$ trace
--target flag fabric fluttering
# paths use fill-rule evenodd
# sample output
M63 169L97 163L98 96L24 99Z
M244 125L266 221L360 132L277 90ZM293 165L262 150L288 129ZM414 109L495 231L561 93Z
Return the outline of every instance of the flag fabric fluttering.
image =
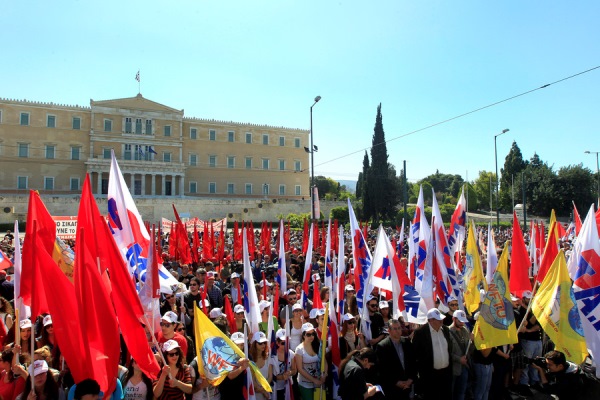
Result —
M499 261L498 266L491 282L489 283L485 298L480 309L478 318L473 331L475 348L480 350L518 342L517 332L514 313L510 295L508 275L508 245L505 245Z
M281 218L279 228L279 240L278 259L277 268L276 281L279 285L282 293L287 293L287 272L286 268L285 239L285 232L283 220Z
M528 277L529 268L531 264L523 236L516 213L517 212L513 212L513 232L511 246L511 258L510 281L510 286L513 294L521 298L523 292L527 291L531 291L531 284Z
M15 242L14 249L14 294L15 310L19 310L19 319L27 319L31 317L31 312L30 307L25 305L22 297L20 293L20 286L22 270L22 265L21 248L19 236L19 227L18 220L15 220L14 229ZM17 320L16 323L20 323Z
M574 275L573 290L579 312L588 349L590 354L595 361L600 356L600 246L596 216L594 212L594 205L592 205L586 217L577 240L574 254L570 257L577 257L577 267ZM600 368L597 368L596 374L600 379Z
M140 70L138 70L135 76L135 79L139 84L140 80Z
M433 249L435 252L435 257L432 261L434 262L434 273L437 278L436 283L438 290L440 301L445 305L448 297L453 296L458 299L460 295L460 291L458 287L456 273L452 263L452 254L448 243L444 225L435 194L432 188L433 199L432 210L432 224L431 228L435 246Z
M259 332L259 324L262 320L260 315L259 304L253 277L251 264L250 263L248 251L247 237L246 230L243 231L243 271L244 275L243 290L243 302L246 313L246 320L249 327L252 332Z
M309 291L309 286L311 277L312 265L313 241L313 233L312 224L311 224L308 241L306 241L307 245L307 250L305 259L305 263L303 273L303 279L302 292L300 298L300 303L306 311L308 309Z
M450 255L460 251L461 245L464 239L466 232L466 218L467 206L463 188L461 194L451 219L448 234L448 245L450 249Z
M354 263L354 281L356 293L356 299L359 312L362 314L364 304L366 304L366 300L370 294L369 290L366 286L370 271L372 257L365 238L356 218L350 199L348 199L348 204L350 224L350 230L352 241L352 251Z
M495 272L498 265L498 260L492 227L490 222L488 225L488 237L487 248L486 281L489 286L494 277Z
M564 252L560 250L558 255L536 293L531 308L542 328L548 335L554 344L556 349L564 353L567 359L577 364L582 364L587 354L586 343L579 313L577 307L570 278L568 274Z
M547 272L558 254L558 246L557 225L557 221L551 222L550 228L547 239L539 270L536 279L538 282L542 282Z
M465 305L469 313L473 313L479 308L480 298L480 284L487 286L483 274L481 259L478 249L473 221L471 221L467 237L466 256L466 260L464 274L465 288L464 297Z
M111 232L124 260L128 266L130 273L144 282L147 266L150 236L128 189L119 167L113 150L111 150L111 163L108 190L108 213ZM159 269L159 277L162 293L172 293L179 283L161 263Z

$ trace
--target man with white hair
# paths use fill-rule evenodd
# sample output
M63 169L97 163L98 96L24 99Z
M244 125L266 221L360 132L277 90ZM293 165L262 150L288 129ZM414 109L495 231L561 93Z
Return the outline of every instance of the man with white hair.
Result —
M468 320L464 311L460 310L456 310L453 314L452 318L453 322L449 327L450 336L452 343L452 351L453 399L464 400L468 383L469 373L469 361L474 348L475 347L470 345L471 339L471 333L467 327Z

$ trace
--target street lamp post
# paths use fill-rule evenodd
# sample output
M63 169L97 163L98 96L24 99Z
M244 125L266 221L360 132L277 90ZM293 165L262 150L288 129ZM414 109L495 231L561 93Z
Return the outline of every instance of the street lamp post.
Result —
M597 165L597 196L598 200L597 207L600 207L600 173L599 154L600 152L596 151L585 151L585 154L594 154L596 155Z
M499 215L499 206L498 195L499 189L498 172L497 151L497 137L506 133L510 130L508 129L503 129L501 133L495 135L494 138L495 153L496 175L496 205L497 223L497 227L499 230L499 222L500 224Z
M313 142L313 120L312 116L313 112L313 108L320 100L322 96L316 96L313 104L310 108L310 151L306 147L305 150L311 154L311 180L310 184L311 198L311 220L317 219L315 212L315 201L314 186L315 182L314 173L314 152L316 151L316 147Z

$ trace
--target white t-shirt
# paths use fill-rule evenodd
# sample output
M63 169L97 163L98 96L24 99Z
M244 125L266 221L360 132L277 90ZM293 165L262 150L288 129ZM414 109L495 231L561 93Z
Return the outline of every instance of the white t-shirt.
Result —
M294 352L291 350L289 350L288 360L287 365L287 369L285 366L284 361L279 361L277 354L271 356L270 361L270 365L272 366L272 370L274 386L275 390L281 390L285 389L285 380L277 380L275 376L282 374L285 370L290 371L292 367L292 363L294 356Z
M319 357L317 353L313 356L309 355L305 350L302 343L296 347L296 354L301 356L303 363L302 368L307 372L314 377L318 378L320 376L319 363ZM315 386L313 382L308 380L298 371L298 384L306 388L314 388Z
M142 379L137 385L133 384L131 380L129 380L126 385L124 389L124 400L142 399L146 399L148 387Z
M202 389L197 392L193 393L192 398L194 400L219 400L221 399L219 390L218 386L209 386L209 387ZM195 368L189 368L192 382L194 387L202 383L202 379L200 376L196 377Z
M296 349L297 346L301 343L302 339L302 329L300 328L298 329L294 328L293 324L290 320L290 334L289 343L290 349Z

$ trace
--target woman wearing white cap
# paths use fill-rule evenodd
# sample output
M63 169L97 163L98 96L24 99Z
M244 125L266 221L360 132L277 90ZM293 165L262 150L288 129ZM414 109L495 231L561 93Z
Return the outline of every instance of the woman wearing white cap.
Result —
M347 313L342 316L342 327L340 333L339 343L340 357L344 360L347 355L354 350L358 350L366 346L363 334L358 331L357 320L352 314Z
M20 346L16 346L14 342L7 345L6 348L16 348L19 354L25 357L31 357L30 353L32 337L32 322L28 319L24 319L19 322L20 332ZM11 329L13 339L16 326L14 325ZM11 336L11 331L10 333L6 336Z
M44 346L48 346L51 351L55 344L55 339L54 334L53 323L51 315L46 315L43 319L43 325L41 335L40 337L36 338L36 348L40 348Z
M245 314L245 310L243 305L239 304L237 304L234 308L235 328L238 329L234 332L231 333L240 332L244 332L244 325L246 325Z
M269 354L267 337L264 333L259 331L254 333L253 335L249 352L250 359L254 362L259 369L261 373L269 383L272 381L272 370L270 365L268 362L268 356ZM256 380L254 386L256 393L256 400L266 400L270 398L270 393L265 390Z
M159 378L154 385L154 395L158 400L176 399L185 400L185 394L192 394L191 376L188 367L184 364L185 359L182 350L177 341L171 339L166 341L163 345L162 350L167 365L163 367Z
M296 366L294 362L294 352L288 348L286 358L286 343L287 339L285 329L279 329L276 334L276 343L277 349L276 354L272 355L270 359L271 370L274 383L274 400L285 400L286 383L297 373Z
M390 306L388 302L388 301L383 300L379 302L379 310L381 315L382 315L386 327L390 319Z
M23 393L16 398L19 400L27 400L34 399L47 400L58 399L58 386L54 380L46 362L42 360L39 360L32 363L28 370L30 375L33 374L34 378L34 390L35 396L32 392L31 379L27 379Z
M309 323L305 323L302 327L302 342L297 346L295 354L295 362L298 373L298 384L301 400L313 400L315 388L322 386L326 380L326 372L321 377L320 368L320 360L318 355L319 347L319 340L316 335L313 325Z
M290 349L295 349L301 343L302 337L302 327L304 323L303 314L303 308L299 303L295 303L292 308L292 317L290 320Z

